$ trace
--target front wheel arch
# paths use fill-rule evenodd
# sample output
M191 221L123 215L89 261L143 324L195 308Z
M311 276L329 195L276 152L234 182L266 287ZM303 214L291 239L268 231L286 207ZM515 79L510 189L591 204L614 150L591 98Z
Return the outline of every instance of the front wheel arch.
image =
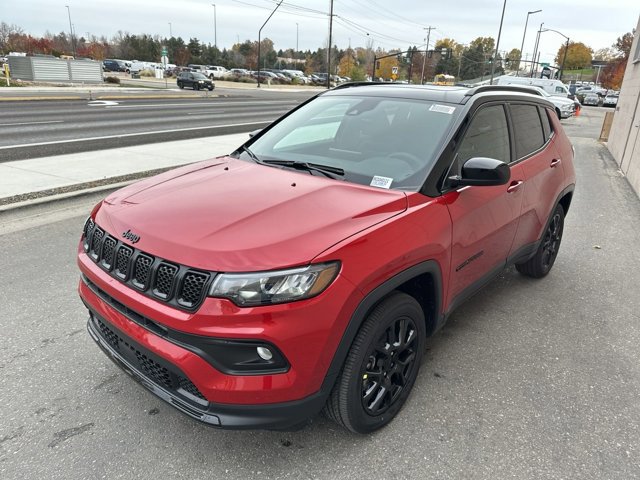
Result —
M341 371L348 353L359 330L372 310L389 295L396 290L406 293L414 297L422 306L424 312L426 335L431 335L443 325L444 317L442 313L443 296L441 267L436 260L427 260L401 271L372 290L362 299L352 315L335 352L321 388L322 391L331 391L338 375ZM420 289L422 285L430 285L430 291L419 298L415 292Z

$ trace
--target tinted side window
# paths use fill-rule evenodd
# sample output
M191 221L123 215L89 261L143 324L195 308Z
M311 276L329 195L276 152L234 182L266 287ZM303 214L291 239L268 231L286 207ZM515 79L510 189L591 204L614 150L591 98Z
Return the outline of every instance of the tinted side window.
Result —
M539 114L538 109L535 105L516 104L510 106L512 119L514 125L516 156L518 160L536 151L545 143L544 134Z
M543 107L539 107L539 112L541 117L544 134L544 137L545 141L549 139L551 135L552 130L550 122L548 115L549 115L549 110Z
M510 161L510 149L509 134L503 105L495 105L480 109L473 118L470 125L465 134L458 151L458 159L461 164L470 158L475 157L487 157L497 159L509 163Z

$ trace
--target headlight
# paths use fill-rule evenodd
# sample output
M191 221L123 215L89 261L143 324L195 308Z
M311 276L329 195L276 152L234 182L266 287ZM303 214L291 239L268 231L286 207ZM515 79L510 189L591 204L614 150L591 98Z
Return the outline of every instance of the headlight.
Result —
M221 274L216 277L208 295L214 297L228 298L237 305L242 307L283 303L310 298L317 295L326 289L336 277L340 267L339 262L318 264L300 268L268 272Z

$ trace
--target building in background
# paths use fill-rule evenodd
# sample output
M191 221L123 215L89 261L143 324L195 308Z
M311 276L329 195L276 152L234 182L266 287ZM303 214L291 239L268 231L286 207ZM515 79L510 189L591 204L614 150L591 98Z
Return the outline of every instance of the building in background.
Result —
M640 17L639 19L623 80L610 133L608 139L608 148L621 170L628 179L635 192L640 196Z

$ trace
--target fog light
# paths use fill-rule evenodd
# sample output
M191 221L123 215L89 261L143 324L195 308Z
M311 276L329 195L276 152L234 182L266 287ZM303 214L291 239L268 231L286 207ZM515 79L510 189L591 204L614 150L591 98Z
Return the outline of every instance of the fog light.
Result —
M273 357L273 354L268 348L260 346L258 347L257 348L257 353L259 357L266 361L270 361Z

